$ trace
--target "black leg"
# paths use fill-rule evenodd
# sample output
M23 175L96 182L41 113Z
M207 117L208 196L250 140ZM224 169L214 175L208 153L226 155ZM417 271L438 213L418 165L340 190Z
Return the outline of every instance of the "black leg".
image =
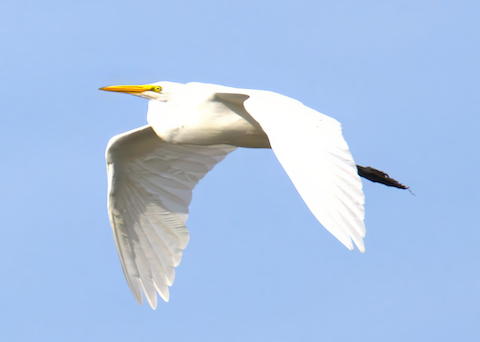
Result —
M389 175L379 170L369 167L364 167L357 165L358 174L363 177L373 182L381 183L385 185L394 187L402 189L408 189L410 188L389 177Z

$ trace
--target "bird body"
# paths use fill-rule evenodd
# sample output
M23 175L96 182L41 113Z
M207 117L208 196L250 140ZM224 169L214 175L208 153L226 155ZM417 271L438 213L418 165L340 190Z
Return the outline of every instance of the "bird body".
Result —
M100 89L132 94L149 99L147 120L149 125L113 137L108 144L106 154L109 183L108 196L108 209L117 248L127 281L137 301L142 304L142 291L153 309L157 304L156 291L165 301L169 299L169 287L173 283L176 267L189 240L189 234L185 225L193 189L200 179L229 153L237 147L264 148L271 147L309 209L322 225L349 249L353 249L353 241L360 251L364 252L364 197L361 180L338 121L316 111L291 98L268 91L240 89L201 83L187 83L159 82L140 86L113 86ZM363 174L376 174L382 183L385 174L373 169L368 172L362 169Z
M243 107L243 102L249 97L245 91L239 94L237 89L214 85L194 83L182 84L169 83L161 88L166 89L173 85L176 93L161 98L161 100L150 100L147 119L159 137L167 142L177 144L208 145L227 144L240 147L270 147L267 136L259 125Z

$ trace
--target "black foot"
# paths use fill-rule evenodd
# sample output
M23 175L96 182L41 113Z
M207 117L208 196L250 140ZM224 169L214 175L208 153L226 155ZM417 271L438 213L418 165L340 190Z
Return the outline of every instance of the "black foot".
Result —
M373 182L378 182L388 186L390 186L402 189L408 189L410 188L389 177L389 175L383 172L373 168L369 167L364 167L357 165L358 174L363 177Z

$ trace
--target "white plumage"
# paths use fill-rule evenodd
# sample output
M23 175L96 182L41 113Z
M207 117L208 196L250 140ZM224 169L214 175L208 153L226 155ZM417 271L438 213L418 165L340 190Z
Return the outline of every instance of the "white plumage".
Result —
M193 189L201 178L237 146L257 148L271 147L306 204L321 224L348 248L353 249L352 240L363 253L365 232L362 184L347 144L343 138L339 122L304 105L298 101L276 93L256 90L239 89L209 84L160 82L142 86L114 86L101 89L129 93L149 99L148 125L119 135L110 140L106 153L109 183L108 196L108 209L118 251L127 281L137 301L142 304L142 289L152 309L157 306L156 291L166 302L175 276L175 268L180 262L189 238L186 222Z

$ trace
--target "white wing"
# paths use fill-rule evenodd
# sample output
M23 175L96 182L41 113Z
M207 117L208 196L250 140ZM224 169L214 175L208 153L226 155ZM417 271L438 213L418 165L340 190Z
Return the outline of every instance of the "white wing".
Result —
M365 250L363 240L366 232L364 224L364 197L361 180L357 173L357 169L347 145L342 135L341 126L339 122L310 108L295 100L272 92L250 90L246 93L251 96L244 102L245 109L261 126L269 138L273 150L301 196L314 215L321 223L329 231L348 248L353 250L352 239L362 253Z
M189 234L185 225L188 215L188 206L191 200L192 190L202 177L235 148L227 145L207 146L183 146L169 144L160 139L149 125L114 137L109 142L106 153L108 180L108 210L117 248L127 282L138 303L142 304L142 288L151 307L155 310L157 303L155 289L166 302L169 298L168 286L172 285L175 274L174 268L180 263L182 252L189 240Z

